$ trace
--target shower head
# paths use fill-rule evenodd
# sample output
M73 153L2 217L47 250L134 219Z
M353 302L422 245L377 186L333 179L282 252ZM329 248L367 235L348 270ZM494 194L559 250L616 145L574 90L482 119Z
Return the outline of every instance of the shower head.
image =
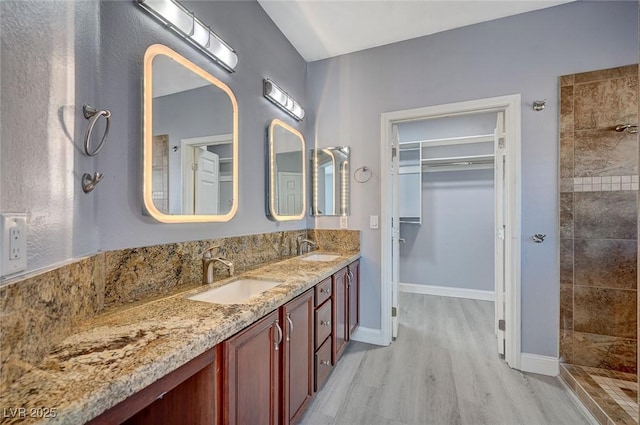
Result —
M638 127L637 125L627 124L622 124L615 127L615 131L620 132L626 131L627 132L631 134L637 134L638 132Z

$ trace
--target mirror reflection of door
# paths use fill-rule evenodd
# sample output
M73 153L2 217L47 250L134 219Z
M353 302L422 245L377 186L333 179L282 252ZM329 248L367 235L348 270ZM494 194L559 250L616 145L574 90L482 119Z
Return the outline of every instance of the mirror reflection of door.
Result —
M185 139L181 141L182 158L181 173L174 174L175 179L181 178L181 182L176 179L176 184L180 183L181 189L180 193L182 198L179 206L181 214L218 214L228 211L233 202L232 172L230 155L232 150L231 134L208 136Z
M165 214L169 212L169 174L168 151L168 135L153 136L152 175L152 196L157 209Z
M217 214L219 205L219 157L217 154L207 151L205 147L201 147L195 150L195 183L194 187L195 191L194 195L195 203L195 214Z
M278 172L278 185L276 195L277 197L278 213L282 215L293 215L302 210L303 207L302 202L303 195L302 186L303 182L302 177L302 173L298 172Z

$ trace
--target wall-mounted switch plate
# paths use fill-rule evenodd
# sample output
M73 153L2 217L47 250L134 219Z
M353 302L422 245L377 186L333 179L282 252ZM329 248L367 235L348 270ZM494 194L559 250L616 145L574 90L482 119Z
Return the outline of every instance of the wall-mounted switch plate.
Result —
M370 218L370 229L378 229L379 227L379 220L377 215L371 215Z
M20 272L25 270L27 266L26 222L27 220L26 214L16 213L4 213L0 215L0 232L1 236L0 257L0 276L4 276Z
M348 229L348 216L341 216L340 219L340 229Z

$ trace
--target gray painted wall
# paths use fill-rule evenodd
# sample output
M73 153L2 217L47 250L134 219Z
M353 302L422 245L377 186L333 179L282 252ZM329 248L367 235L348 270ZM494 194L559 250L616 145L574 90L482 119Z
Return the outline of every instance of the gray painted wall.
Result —
M384 112L518 93L522 93L522 191L522 351L542 355L557 356L557 340L559 295L557 191L558 143L558 76L567 74L634 63L638 61L638 2L578 2L453 30L309 64L307 74L307 100L313 106L307 125L307 141L319 147L341 144L352 146L352 170L364 164L373 168L374 176L367 184L351 183L353 209L349 228L362 230L362 253L361 322L364 327L380 328L380 232L368 229L369 215L380 215L380 155L380 115ZM314 219L318 228L337 228L338 218L319 217ZM547 98L549 106L542 112L534 112L531 107L532 100ZM544 244L534 244L529 237L535 233L546 233L548 237Z
M400 235L406 242L400 244L400 282L406 283L490 291L494 291L494 246L493 242L494 204L493 192L494 186L493 169L467 171L422 173L422 225L410 224L401 224Z
M100 247L105 250L170 242L305 228L306 221L275 223L266 218L264 205L265 147L265 129L271 119L278 117L303 132L304 122L299 124L262 97L262 79L270 76L305 106L304 89L306 64L256 2L185 2L186 7L192 10L237 51L240 58L236 73L228 74L188 44L165 29L132 2L101 2L101 75L99 93L103 104L114 112L114 124L110 138L113 143L99 155L97 163L106 176L97 191L98 199L97 221L100 232ZM146 48L153 43L165 44L221 80L235 92L239 108L239 179L240 191L238 212L231 222L223 223L185 224L170 225L157 223L141 214L142 209L140 164L141 160L142 123L141 119L142 61Z
M81 153L87 122L82 115L82 104L87 103L102 108L96 88L99 72L97 61L98 43L99 4L94 2L2 1L0 5L0 72L1 76L0 175L0 212L27 212L27 271L35 270L75 257L94 252L98 249L98 230L96 226L95 205L96 193L84 194L80 184L82 173L98 171L95 160Z

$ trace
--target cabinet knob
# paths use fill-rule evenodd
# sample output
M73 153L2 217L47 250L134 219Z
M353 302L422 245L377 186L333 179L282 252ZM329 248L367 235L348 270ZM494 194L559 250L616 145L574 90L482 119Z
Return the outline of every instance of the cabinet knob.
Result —
M321 365L330 366L330 363L331 362L322 360L320 361Z
M330 326L330 321L328 320L322 320L321 319L320 324L326 326Z

